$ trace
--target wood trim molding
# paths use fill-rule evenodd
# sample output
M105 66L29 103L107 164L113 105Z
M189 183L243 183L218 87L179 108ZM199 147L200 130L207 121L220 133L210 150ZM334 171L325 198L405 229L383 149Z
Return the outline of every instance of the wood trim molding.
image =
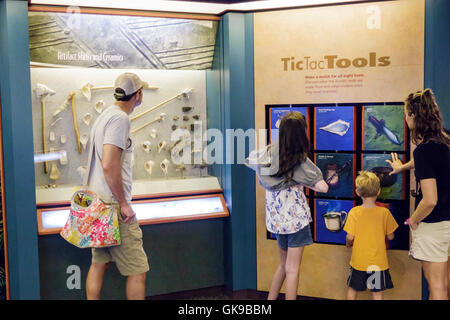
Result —
M220 16L203 14L178 13L172 12L161 12L140 10L124 9L99 8L87 7L79 7L82 14L90 14L113 15L133 16L150 17L168 18L185 19L202 20L215 21L220 21ZM32 12L44 12L63 13L67 13L67 6L43 5L30 5L28 10Z

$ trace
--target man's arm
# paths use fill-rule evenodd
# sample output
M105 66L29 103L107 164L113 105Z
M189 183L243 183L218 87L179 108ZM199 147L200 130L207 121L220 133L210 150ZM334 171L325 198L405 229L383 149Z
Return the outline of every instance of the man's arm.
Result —
M124 219L124 223L129 223L134 218L135 214L130 205L126 200L123 188L122 176L121 171L121 161L122 149L114 145L108 144L104 144L103 149L102 166L105 179L109 187L115 198L118 202L120 206L121 214Z

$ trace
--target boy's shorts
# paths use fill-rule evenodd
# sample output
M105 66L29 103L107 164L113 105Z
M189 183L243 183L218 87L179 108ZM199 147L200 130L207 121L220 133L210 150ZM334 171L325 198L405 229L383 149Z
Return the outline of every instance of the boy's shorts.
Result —
M105 264L111 262L115 262L120 274L124 276L129 276L141 274L147 272L149 268L147 256L143 248L142 233L136 218L128 224L123 222L123 219L119 211L118 215L119 219L119 225L121 244L116 246L101 248L92 248L92 263L99 264Z
M276 234L277 242L280 248L286 251L290 247L301 247L309 245L313 243L310 226L309 224L295 233L291 234Z
M379 292L383 291L387 289L391 289L394 287L390 276L389 269L382 271L360 271L350 267L350 274L347 281L347 285L353 289L357 291L364 291L368 289L372 292Z
M409 256L414 259L423 261L434 262L447 262L450 255L450 221L441 221L443 222L431 223L420 222L417 229L412 231L412 241Z

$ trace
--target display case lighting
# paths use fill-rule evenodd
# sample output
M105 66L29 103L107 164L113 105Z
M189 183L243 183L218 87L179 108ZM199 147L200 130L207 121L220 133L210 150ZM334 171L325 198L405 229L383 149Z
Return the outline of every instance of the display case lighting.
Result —
M211 218L228 216L228 212L222 195L216 195L197 196L189 197L185 199L180 198L176 199L142 200L132 203L132 207L140 224L146 224L172 222L182 220L192 220L196 218ZM70 208L44 208L38 210L38 230L40 235L49 234L54 234L59 233L64 226L68 218L70 212Z
M108 0L31 0L31 4L36 5L49 5L100 8L123 9L169 12L196 13L219 15L227 11L250 11L277 9L303 7L321 5L330 5L342 3L357 2L365 2L368 0L271 0L247 1L239 3L229 4L212 3L207 1L202 2L196 1L189 1L155 0L150 1L145 0L112 1Z

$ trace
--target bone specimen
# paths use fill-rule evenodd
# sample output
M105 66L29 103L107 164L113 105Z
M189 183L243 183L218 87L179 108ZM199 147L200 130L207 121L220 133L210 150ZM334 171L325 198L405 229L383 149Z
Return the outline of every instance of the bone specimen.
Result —
M191 92L192 89L185 89L185 90L175 96L170 98L151 108L131 118L130 117L130 121L136 120L137 119L148 113L157 109L171 101L181 97L187 97L185 98L189 99L188 93Z
M158 153L159 153L165 148L167 144L166 141L162 141L158 143Z
M174 124L175 125L171 125L173 126L171 127L174 132L178 127L178 126Z
M196 120L199 120L200 118L200 116L198 115L193 115L192 118Z
M173 118L174 121L176 121L180 118L176 115L174 115Z
M132 130L131 131L132 135L133 134L138 131L149 125L150 125L156 122L160 122L164 120L165 114L163 113L161 113L161 115L153 120L146 123L139 127Z
M190 118L188 117L190 116L184 115L183 117L183 121L189 121Z
M60 153L61 157L60 155L60 164L62 165L66 165L68 162L67 156L67 152L65 150L61 150Z
M88 127L92 119L92 115L89 113L88 113L83 117L83 121Z
M61 135L60 140L61 144L65 144L67 141L67 136L65 135Z
M151 138L155 139L157 136L157 129L152 129L150 134Z
M86 149L86 146L88 142L88 135L84 134L80 137L80 141L82 145L84 150Z
M52 127L59 121L63 119L60 117L58 118L51 123L50 126L52 126Z
M186 113L192 110L194 108L189 106L188 106L186 107L182 107L182 112Z
M100 86L96 87L90 83L87 83L81 87L81 91L88 101L90 101L92 96L92 92L96 90L114 89L115 87L110 85L108 86ZM151 86L146 82L142 82L143 88L143 89L147 89L156 90L160 88Z
M154 162L151 160L150 160L146 162L145 163L144 165L145 169L150 176L152 173L152 169L154 165Z
M105 102L103 100L99 100L95 105L95 108L96 112L100 114L102 112L105 105Z
M164 159L160 164L160 167L165 175L166 175L167 177L168 169L170 162L168 159Z
M59 179L61 175L60 171L58 169L57 165L54 163L53 162L50 172L50 179L55 181Z
M143 142L142 145L143 148L146 153L149 153L151 150L151 142L147 140Z
M54 95L56 92L51 89L45 85L38 83L36 86L35 92L37 97L40 98L41 106L42 128L42 132L43 152L45 155L47 147L46 137L45 116L45 101L46 97L50 95ZM48 171L48 163L46 160L44 163L44 171L47 175Z
M50 142L54 142L56 140L56 136L54 131L50 131L49 134L49 140Z
M75 93L73 90L64 101L53 114L52 116L55 117L61 112L65 110L68 106L72 98Z
M80 134L78 128L76 117L75 106L75 96L74 92L71 92L72 101L71 108L72 106L72 111L73 123L76 136L77 145L78 149L78 152L81 154L82 151L80 141Z

